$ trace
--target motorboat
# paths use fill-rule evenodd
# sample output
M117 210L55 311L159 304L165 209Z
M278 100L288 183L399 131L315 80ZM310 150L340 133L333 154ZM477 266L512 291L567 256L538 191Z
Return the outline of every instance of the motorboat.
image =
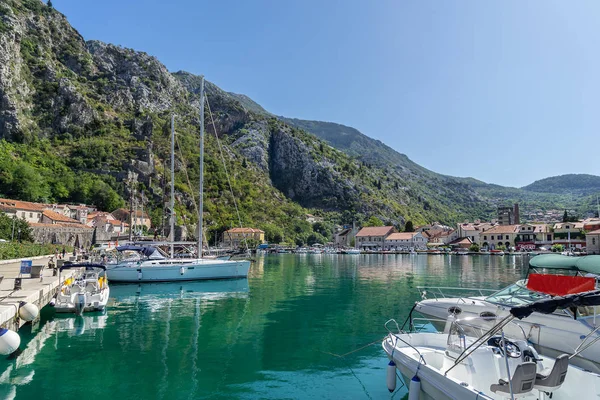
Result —
M361 254L361 250L359 249L354 248L350 248L348 249L344 249L343 252L345 254L349 254L354 255Z
M448 316L461 317L506 317L511 307L530 304L536 301L562 295L594 289L598 287L595 277L585 276L591 274L600 274L600 256L572 257L550 254L530 258L528 274L526 278L498 291L472 288L434 288L418 287L422 300L416 303L413 310L428 318L435 328L439 330L444 329ZM577 307L570 309L562 309L550 314L535 313L520 323L527 334L527 338L541 354L553 357L573 351L581 339L592 332L598 337L596 330L600 325L600 307ZM600 347L593 347L577 355L570 363L600 373ZM574 276L558 274L560 272L576 273ZM459 292L467 295L452 296ZM554 274L537 273L550 271Z
M73 313L80 315L86 312L104 310L109 298L110 290L106 276L100 276L100 271L105 271L106 267L102 264L80 263L73 264L65 264L59 268L59 282L61 272L66 269L77 269L76 273L64 281L60 289L51 303L58 313Z
M507 316L502 318L486 317L448 318L445 332L404 332L393 319L385 323L389 333L381 345L389 358L387 382L389 391L395 391L397 369L404 381L409 384L409 399L461 400L498 399L526 399L545 400L588 399L597 398L600 391L600 375L570 364L579 352L593 346L598 339L586 336L572 354L561 354L555 358L539 354L527 341L526 328L515 318L528 318L533 312L550 314L560 309L600 305L600 291L593 291L580 294L570 295L556 299L548 299L512 308ZM509 325L514 325L511 335L506 332Z
M200 258L171 258L157 247L133 245L123 245L115 249L124 256L114 262L106 264L106 274L111 281L118 282L165 282L222 279L228 279L247 278L250 266L250 260L231 260Z

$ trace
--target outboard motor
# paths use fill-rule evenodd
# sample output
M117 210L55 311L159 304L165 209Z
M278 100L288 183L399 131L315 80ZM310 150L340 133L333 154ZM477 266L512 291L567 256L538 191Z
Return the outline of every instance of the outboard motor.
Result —
M76 295L75 302L75 307L76 313L77 315L81 315L83 314L86 302L86 294L84 293L79 293Z

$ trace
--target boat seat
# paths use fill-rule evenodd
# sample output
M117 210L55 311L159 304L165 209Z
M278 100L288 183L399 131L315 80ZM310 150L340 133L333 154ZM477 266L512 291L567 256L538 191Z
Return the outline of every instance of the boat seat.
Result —
M569 357L567 354L563 354L556 358L556 359L552 369L546 368L537 374L536 377L534 387L537 389L545 391L553 391L559 388L565 380L569 364Z
M511 393L516 397L526 394L533 389L536 376L536 364L533 362L527 362L520 364L516 367L511 379L513 392ZM498 384L493 384L489 387L491 391L500 395L505 394L510 397L511 392L509 382L505 380L500 379Z

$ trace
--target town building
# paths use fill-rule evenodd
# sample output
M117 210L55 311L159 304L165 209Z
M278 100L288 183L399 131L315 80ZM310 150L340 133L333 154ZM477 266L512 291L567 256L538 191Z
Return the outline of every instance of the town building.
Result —
M41 222L42 217L42 213L46 207L44 204L21 201L17 200L5 199L0 199L0 206L14 210L14 213L11 212L10 214L16 216L17 218L24 219L29 223L37 223ZM10 213L4 212L8 215Z
M353 247L352 241L355 240L356 234L358 233L358 229L353 225L349 226L345 226L339 231L334 234L334 247Z
M519 206L516 202L512 207L510 206L498 206L498 225L517 225L520 223Z
M384 243L384 250L400 250L421 249L425 249L427 246L427 238L420 232L395 232L397 233L392 233L385 238Z
M507 249L514 246L516 237L519 233L519 225L511 224L513 225L497 225L483 232L480 236L480 241L479 245L484 248L495 249L499 246L505 246Z
M356 248L365 249L383 249L385 243L385 239L391 234L397 231L393 226L384 226L382 227L364 227L356 234L355 245Z
M594 231L586 233L586 248L587 254L600 254L600 229Z
M232 248L245 247L246 240L252 240L256 241L261 244L264 243L265 232L259 229L251 228L233 228L228 230L223 233L223 245Z
M518 228L518 234L515 238L515 249L521 251L529 251L534 250L538 247L543 246L551 247L553 243L553 234L549 225L543 224L521 224Z
M493 224L485 222L476 221L472 223L466 222L461 224L457 224L457 236L461 238L469 238L472 243L481 243L480 238L480 234L484 231L491 228Z
M149 216L146 212L142 212L141 210L136 210L133 214L133 223L134 227L137 226L145 226L149 230L151 227L151 220ZM113 211L112 214L115 219L124 222L129 223L129 219L130 211L125 208L120 208Z
M586 246L585 232L583 232L584 224L583 222L563 222L554 224L553 230L554 238L553 243L562 245L568 248L581 248Z

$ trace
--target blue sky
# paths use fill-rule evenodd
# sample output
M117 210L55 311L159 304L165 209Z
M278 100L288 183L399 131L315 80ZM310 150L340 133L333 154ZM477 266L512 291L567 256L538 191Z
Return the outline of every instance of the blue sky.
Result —
M598 155L600 139L600 31L598 27L599 1L409 1L307 0L205 1L107 0L101 1L53 0L54 5L86 39L97 39L153 54L172 71L185 70L205 76L225 90L248 95L272 113L292 117L336 122L351 126L409 156L414 161L436 172L457 176L471 176L487 182L520 187L537 179L567 173L600 174Z

